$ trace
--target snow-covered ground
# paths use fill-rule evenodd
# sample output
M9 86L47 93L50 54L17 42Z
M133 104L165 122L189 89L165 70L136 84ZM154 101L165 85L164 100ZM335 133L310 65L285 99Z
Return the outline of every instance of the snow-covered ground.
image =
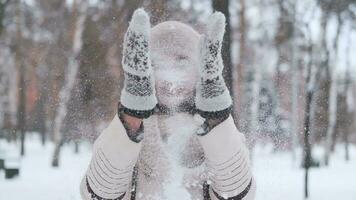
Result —
M19 177L9 180L5 180L3 171L0 171L0 200L21 200L25 199L42 200L80 200L79 185L81 178L87 167L90 158L91 146L87 143L81 144L79 153L74 155L74 144L66 144L62 149L59 169L50 167L51 158L53 151L53 145L49 143L45 146L41 145L37 136L34 135L27 138L26 151L26 156L20 160L21 169ZM254 165L254 172L257 182L257 200L303 200L303 188L304 172L299 166L299 160L293 161L291 153L287 152L279 153L273 153L269 146L258 146L253 153ZM351 160L347 163L343 160L344 155L343 146L338 146L335 153L332 157L330 166L312 169L310 173L310 200L331 200L335 199L346 200L356 200L356 146L351 146L350 150ZM9 145L2 140L0 142L0 150L8 152L18 152L19 146ZM316 157L321 157L320 151L316 148ZM18 157L15 155L9 155L12 157Z
M271 148L265 147L267 148L258 147L254 153L254 171L257 181L257 200L282 200L286 199L291 200L300 200L304 199L304 170L300 166L300 160L294 160L291 153L270 153L272 152ZM351 146L350 151L351 160L349 162L345 162L344 157L344 148L340 144L336 149L335 153L332 155L329 167L322 166L319 168L312 168L310 171L309 178L310 182L309 187L310 200L332 200L336 199L343 200L356 200L356 146ZM321 148L314 148L314 158L322 160L322 153ZM301 151L298 151L296 157L300 158Z

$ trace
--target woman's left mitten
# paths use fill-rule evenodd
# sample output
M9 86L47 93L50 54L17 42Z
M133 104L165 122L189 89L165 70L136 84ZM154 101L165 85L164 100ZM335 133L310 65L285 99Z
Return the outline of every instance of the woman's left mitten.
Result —
M226 118L230 113L232 104L232 100L228 89L223 78L222 73L224 67L221 52L223 37L225 30L225 17L221 12L216 12L209 17L207 28L207 33L201 37L201 51L200 76L196 89L196 97L195 101L198 112L203 118Z

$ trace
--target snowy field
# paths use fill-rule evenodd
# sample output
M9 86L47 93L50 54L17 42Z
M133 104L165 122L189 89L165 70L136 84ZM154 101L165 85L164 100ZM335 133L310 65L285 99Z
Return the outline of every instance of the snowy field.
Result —
M27 148L26 156L20 162L21 167L20 176L14 179L8 180L4 180L4 172L0 170L0 200L21 200L25 199L38 200L80 200L79 189L79 184L82 176L87 167L91 153L91 149L89 144L81 144L79 154L74 154L74 144L65 145L62 150L60 168L54 168L50 167L51 158L53 151L53 145L49 144L42 146L36 136L32 136L27 139L26 150ZM257 180L257 200L303 200L303 179L304 175L303 171L299 166L300 161L293 161L291 153L272 153L271 147L265 147L259 146L255 151L253 155L254 161L254 173ZM351 146L350 150L351 160L347 163L343 160L344 152L342 146L338 146L335 154L331 157L331 166L312 169L310 175L310 200L356 200L356 146ZM9 145L2 140L0 142L0 149L8 151L17 152L19 148L13 145ZM321 153L317 148L316 157L321 157ZM17 157L15 154L9 156Z

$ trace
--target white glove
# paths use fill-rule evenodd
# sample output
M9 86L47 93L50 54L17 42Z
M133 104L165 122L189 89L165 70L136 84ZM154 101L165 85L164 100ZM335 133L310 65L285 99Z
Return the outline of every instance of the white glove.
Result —
M223 37L225 30L225 17L221 12L216 12L210 16L208 20L207 31L206 35L203 35L200 42L201 48L200 78L197 84L196 97L195 101L197 109L200 115L205 118L217 118L228 115L231 109L232 100L222 75L223 67L223 62L221 52Z
M130 115L141 118L148 118L152 113L157 103L157 99L155 95L155 89L153 73L150 57L150 49L149 45L150 33L150 23L148 14L142 9L137 9L134 13L125 36L122 62L125 78L124 83L124 87L121 93L121 103L124 112Z

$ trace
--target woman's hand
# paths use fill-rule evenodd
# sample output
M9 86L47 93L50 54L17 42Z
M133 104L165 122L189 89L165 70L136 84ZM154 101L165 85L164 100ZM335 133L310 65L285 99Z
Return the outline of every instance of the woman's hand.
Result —
M196 98L195 100L197 109L200 115L205 118L226 118L230 113L232 104L232 100L222 75L223 67L224 67L221 52L223 37L225 30L225 18L223 14L219 12L216 12L209 17L208 21L206 34L202 35L200 45L201 45L201 49L200 77L197 84L196 91Z
M125 78L124 81L124 87L121 93L121 108L124 113L133 117L140 118L147 118L152 114L157 102L155 92L155 88L150 56L150 48L149 44L150 36L150 23L148 14L142 9L138 9L134 12L127 31L125 35L124 43L122 64Z

